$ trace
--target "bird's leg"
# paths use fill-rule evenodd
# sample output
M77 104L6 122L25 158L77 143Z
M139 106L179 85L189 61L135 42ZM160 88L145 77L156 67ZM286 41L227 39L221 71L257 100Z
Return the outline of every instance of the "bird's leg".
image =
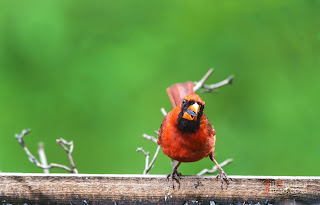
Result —
M228 184L229 179L228 178L225 172L224 171L215 159L215 157L213 153L213 152L209 154L210 159L213 161L218 168L220 172L217 176L216 178L218 179L219 177L221 181L221 189L223 189L223 181L224 181Z
M180 177L178 176L182 176L180 175L182 174L177 171L179 166L181 163L182 162L178 162L178 163L173 169L171 174L167 175L167 178L171 180L170 181L174 190L175 186L174 188L174 181L172 180L175 180L179 185L180 188L180 183L179 181Z
M180 162L173 159L171 159L171 162L172 168L176 167L178 164ZM180 176L182 175L179 171L178 167L176 170L177 175Z

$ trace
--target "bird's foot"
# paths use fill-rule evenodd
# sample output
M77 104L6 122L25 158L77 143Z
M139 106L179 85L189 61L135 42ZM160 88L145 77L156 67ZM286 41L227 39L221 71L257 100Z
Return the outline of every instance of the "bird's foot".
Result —
M183 175L181 173L176 170L178 169L173 169L171 174L167 175L167 179L170 180L171 185L173 189L175 189L174 180L178 185L178 191L180 188L180 181L181 177L179 176Z
M221 189L223 189L223 182L225 181L228 186L229 180L233 181L231 180L233 179L229 179L225 172L224 173L223 169L221 169L220 172L216 177L216 178L221 180Z

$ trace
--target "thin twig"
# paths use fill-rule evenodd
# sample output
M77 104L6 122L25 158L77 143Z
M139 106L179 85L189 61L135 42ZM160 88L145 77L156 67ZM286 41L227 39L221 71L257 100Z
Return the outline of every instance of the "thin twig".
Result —
M215 69L211 68L200 81L196 82L194 82L194 92L196 92L202 88L203 88L202 92L216 92L216 89L223 86L228 84L232 84L232 82L234 77L235 76L231 75L226 79L220 82L214 84L206 85L204 84L205 82Z
M25 145L24 138L24 136L30 132L32 131L29 129L26 130L22 130L21 134L16 134L15 136L18 142L22 147L28 156L31 163L33 163L40 168L44 169L59 168L60 168L72 173L78 173L76 169L72 169L64 165L53 163L51 163L48 165L43 164L38 161ZM73 147L72 145L72 150L70 146L70 151L71 149L70 155L71 155ZM73 164L73 161L69 161L72 162ZM74 167L74 164L73 165Z
M47 160L44 150L44 145L41 141L38 145L38 152L41 164L45 166L48 166ZM43 169L43 170L45 174L49 174L50 173L49 169L45 168L47 169Z
M150 153L145 151L142 147L136 149L138 150L135 151L139 152L139 151L143 153L145 156L145 168L143 172L144 176L145 174L149 174L148 173L152 167L155 161L160 150L160 145L159 144L152 160L151 161L149 165L149 161Z
M158 146L155 153L153 158L149 165L146 168L143 173L144 174L148 174L148 173L152 167L157 157L161 147L159 144ZM151 136L144 134L144 138L148 139L156 143L157 145L157 139ZM168 115L167 114L167 113L164 108L161 108L161 111L164 116ZM159 133L156 129L154 132L158 135ZM149 138L146 138L147 137Z
M142 137L153 142L157 144L157 139L155 137L145 134L141 135L144 136Z
M214 84L208 85L203 85L203 92L215 92L217 88L230 84L232 84L234 76L232 75L231 74L228 78L220 82Z
M135 150L138 152L142 152L145 156L145 168L143 174L144 174L147 169L149 165L149 159L150 153L145 151L142 147L140 147Z
M214 70L212 67L199 82L196 82L193 89L194 89L194 92L196 92L201 88L202 88L205 82L212 73Z
M163 108L159 109L161 110L161 112L165 117L167 114L167 113L165 109Z
M143 174L148 174L148 173L152 167L157 157L161 147L159 144L152 160L149 165L144 171Z
M142 147L136 149L138 150L136 150L137 152L141 151L145 156L145 168L143 172L143 174L148 174L148 173L152 167L156 159L161 147L162 146L158 145L157 149L152 160L151 161L149 165L149 161L150 153L145 151ZM157 139L155 137L145 134L143 134L143 136L144 138L153 142L157 144ZM155 132L157 132L156 130Z
M15 134L16 139L17 139L19 144L23 147L26 145L24 145L24 141L23 137L29 133L30 132L32 131L30 129L24 130L26 129L22 130L21 134L19 135L20 134Z
M66 152L68 156L68 158L72 168L72 172L75 174L78 174L78 170L77 170L72 157L72 154L74 146L73 141L68 142L62 138L59 139L55 141L66 151ZM65 145L69 146L69 150L66 146Z
M214 165L211 170L207 169L204 169L196 175L200 176L203 175L207 173L213 173L217 171L218 171L218 167L215 165ZM219 165L222 167L232 162L234 160L232 159L228 159L226 160Z
M146 160L145 168L143 172L143 174L148 174L148 173L152 167L157 157L161 147L159 144L158 146L155 153L153 158L149 165L149 156L150 156L149 152L144 151L142 147L136 149L138 150L135 151L141 151L146 157L145 162ZM146 139L151 141L157 144L157 139L155 137L145 134L141 135ZM167 113L164 108L161 108L161 112L165 117L167 114ZM158 135L159 133L156 129L154 132Z

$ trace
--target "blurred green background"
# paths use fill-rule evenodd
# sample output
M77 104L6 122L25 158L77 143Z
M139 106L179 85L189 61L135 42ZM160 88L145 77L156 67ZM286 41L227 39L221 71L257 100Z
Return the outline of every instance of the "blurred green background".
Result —
M69 165L65 152L55 143L55 139L62 137L75 142L74 161L80 173L138 174L143 172L145 160L142 154L135 151L137 147L143 147L153 154L156 148L155 144L142 138L142 133L153 134L154 130L159 128L163 118L159 108L172 109L165 89L174 83L199 80L213 66L215 71L207 83L214 83L224 79L231 74L235 75L234 84L220 89L218 94L200 94L206 104L205 112L217 132L216 157L219 162L231 157L235 160L224 169L230 175L320 175L320 139L319 135L320 115L320 85L317 81L320 75L320 1L201 1L164 1L158 2L143 0L133 2L129 1L0 1L0 170L4 172L43 172L30 162L14 137L14 133L20 133L23 128L31 128L32 132L25 137L26 144L37 157L37 142L44 142L48 161ZM182 174L195 174L204 168L210 168L213 164L208 158L194 163L185 163L180 166ZM167 174L171 172L170 159L161 152L150 174ZM64 172L56 168L53 172Z

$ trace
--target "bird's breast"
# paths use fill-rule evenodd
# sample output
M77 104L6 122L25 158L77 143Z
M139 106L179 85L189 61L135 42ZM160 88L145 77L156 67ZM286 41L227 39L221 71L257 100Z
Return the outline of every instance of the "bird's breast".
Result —
M162 144L161 144L163 152L168 156L173 159L182 162L192 162L200 160L208 156L208 154L214 150L215 138L215 132L208 133L206 128L200 125L200 129L195 133L189 134L185 133L181 133L178 129L172 128L168 131L163 134L162 139Z

